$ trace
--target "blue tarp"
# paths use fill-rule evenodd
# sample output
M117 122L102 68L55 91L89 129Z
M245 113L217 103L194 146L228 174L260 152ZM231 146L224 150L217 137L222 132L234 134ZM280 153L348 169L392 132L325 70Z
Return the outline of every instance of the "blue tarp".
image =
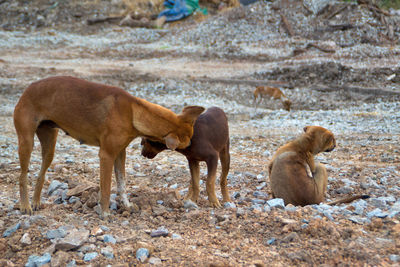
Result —
M164 16L166 17L166 21L169 22L179 20L184 18L190 15L199 8L204 14L208 14L206 9L200 9L199 7L198 0L164 0L164 6L168 9L161 11L158 17Z

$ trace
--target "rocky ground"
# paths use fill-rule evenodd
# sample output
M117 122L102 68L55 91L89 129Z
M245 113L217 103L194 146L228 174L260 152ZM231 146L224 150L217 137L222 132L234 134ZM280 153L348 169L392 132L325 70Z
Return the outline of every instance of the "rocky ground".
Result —
M86 19L118 12L122 4L116 1L0 1L0 266L73 266L78 265L107 266L163 265L168 266L289 266L297 265L350 266L397 266L400 262L400 85L400 16L397 10L382 11L370 5L345 2L304 0L262 2L221 12L198 22L195 15L180 23L168 24L162 29L127 28L111 23L86 25ZM16 138L12 118L13 109L21 93L31 82L54 75L70 75L122 87L132 94L179 112L185 105L220 106L229 116L231 150L231 166L228 183L232 201L219 210L208 207L204 183L198 205L183 202L190 180L186 159L176 152L165 151L151 161L140 156L140 139L136 140L129 146L127 158L127 185L130 199L135 208L131 212L121 209L114 193L111 199L112 217L109 222L99 219L97 200L99 173L98 148L82 145L60 132L53 163L49 169L42 195L43 208L32 216L22 215L18 209L19 194L18 185L19 167ZM272 199L266 166L277 148L299 135L305 125L319 125L331 130L336 135L337 147L333 152L319 154L316 159L325 164L330 175L326 199L331 200L352 194L368 194L372 198L331 207L324 204L303 207L285 206L277 199ZM267 100L255 111L251 94L257 84L278 85L293 103L291 112L284 111L279 102ZM32 186L40 168L40 145L36 141L30 167L30 182ZM205 164L201 164L202 178L206 175Z

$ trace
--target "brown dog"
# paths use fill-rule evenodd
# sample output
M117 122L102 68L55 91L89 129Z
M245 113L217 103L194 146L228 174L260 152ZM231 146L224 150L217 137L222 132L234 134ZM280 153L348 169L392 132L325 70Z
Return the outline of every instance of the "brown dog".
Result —
M103 217L109 216L109 202L113 165L115 172L118 192L124 205L130 207L125 191L125 166L126 148L133 139L139 136L144 136L152 140L165 143L169 149L183 148L187 147L193 134L193 125L198 116L203 112L204 108L196 106L185 107L179 116L168 109L133 96L120 88L91 82L72 77L61 76L44 79L31 84L24 92L20 98L14 110L14 123L18 138L18 150L21 168L21 174L19 179L20 193L20 212L32 214L32 209L28 201L27 182L27 175L30 157L33 148L35 132L40 142L42 149L42 164L33 198L33 209L37 211L40 207L40 197L46 171L53 159L57 135L59 127L72 137L83 143L100 147L99 153L100 163L100 201Z
M209 202L212 207L222 207L216 196L214 185L215 185L217 166L219 157L221 162L222 170L220 181L221 190L224 202L229 202L230 199L227 187L227 177L230 165L229 142L229 132L227 118L224 112L219 107L208 108L206 112L199 116L194 125L194 132L190 146L184 149L179 149L175 150L185 155L188 161L191 175L191 181L188 193L185 199L190 199L195 202L198 200L200 190L199 187L200 176L199 161L205 161L207 165L208 171L206 186ZM154 142L146 138L142 138L142 155L148 158L152 159L159 153L168 148L163 144L158 142Z
M323 152L330 152L336 147L336 142L333 133L323 127L315 126L308 126L303 129L305 133L296 139L281 147L277 151L274 155L269 165L269 175L273 197L282 198L286 204L300 205L317 204L323 201L327 185L327 173L325 168L322 164L314 162L314 155Z
M279 88L267 86L257 86L253 93L255 106L257 109L257 101L260 96L260 98L269 97L275 99L279 99L282 103L285 110L290 111L291 106L292 102L287 98Z

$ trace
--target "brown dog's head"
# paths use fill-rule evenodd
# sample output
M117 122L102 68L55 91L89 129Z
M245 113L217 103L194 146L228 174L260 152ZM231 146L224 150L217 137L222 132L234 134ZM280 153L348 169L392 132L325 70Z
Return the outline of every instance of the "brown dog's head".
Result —
M284 109L288 111L290 111L292 102L289 100L284 100L283 103Z
M142 146L141 155L147 158L152 159L159 153L167 149L167 146L165 144L158 142L152 141L146 138L142 138L141 143Z
M336 146L336 141L334 136L333 133L326 129L322 127L318 126L307 126L303 129L306 134L310 136L314 142L315 143L314 150L314 154L316 154L322 152L329 152L333 150Z
M205 109L199 106L186 106L178 116L179 127L175 131L170 133L164 137L165 144L168 148L173 150L177 149L184 149L190 145L190 140L193 135L193 126L195 122L198 117Z

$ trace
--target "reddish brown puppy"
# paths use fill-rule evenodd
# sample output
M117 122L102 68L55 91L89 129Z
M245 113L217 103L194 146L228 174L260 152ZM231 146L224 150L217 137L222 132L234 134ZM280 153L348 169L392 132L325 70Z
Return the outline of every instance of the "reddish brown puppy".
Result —
M188 161L191 175L191 181L188 193L185 199L190 199L195 202L198 200L200 191L199 186L200 176L199 161L206 161L208 172L206 186L209 202L212 207L222 207L216 196L214 186L215 186L218 158L220 159L222 170L220 181L221 190L224 202L229 202L230 199L227 187L227 177L230 166L229 141L229 131L227 117L221 108L213 107L206 110L207 111L199 116L194 125L194 132L190 146L184 149L175 149L186 157ZM148 158L152 159L159 153L167 148L163 143L151 141L147 138L142 138L142 155Z
M114 167L117 183L117 190L125 207L130 205L125 192L125 164L126 148L133 139L139 136L144 136L150 139L164 143L171 149L187 147L193 134L193 125L198 116L203 112L204 108L196 106L185 107L179 115L163 107L133 96L120 88L91 82L72 77L62 76L44 79L31 84L24 92L20 98L14 110L14 123L18 139L18 150L21 168L21 174L19 179L20 195L20 210L24 213L32 214L27 188L27 175L30 158L34 143L34 135L36 134L41 144L42 150L42 164L33 196L33 210L40 209L40 198L46 172L53 159L58 131L58 127L72 137L85 144L99 146L100 170L100 201L103 217L109 216L109 202L111 187L112 171Z

